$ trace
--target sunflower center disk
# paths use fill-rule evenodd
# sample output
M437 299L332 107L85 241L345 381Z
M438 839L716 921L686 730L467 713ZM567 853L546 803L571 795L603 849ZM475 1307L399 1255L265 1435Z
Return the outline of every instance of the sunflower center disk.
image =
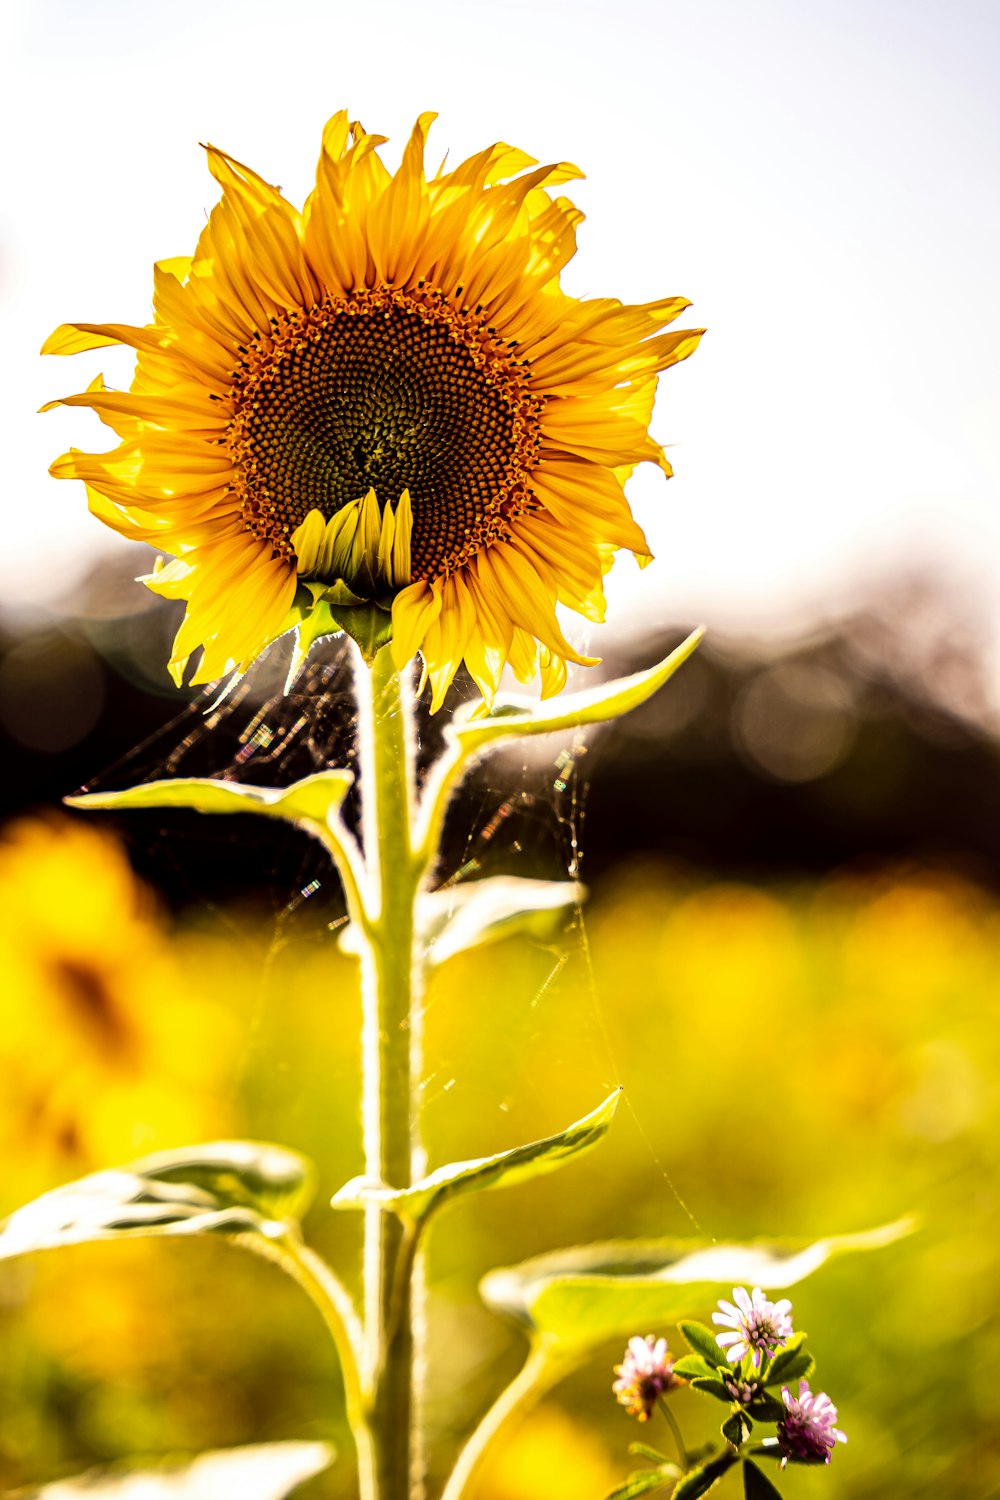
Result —
M447 575L490 541L508 535L508 521L531 503L528 478L538 452L540 399L528 390L526 366L473 311L456 307L439 293L378 288L273 318L268 334L255 336L232 382L233 415L226 434L245 526L285 555L291 555L290 534L316 509L327 519L374 488L382 508L409 489L413 515L411 560L414 579Z

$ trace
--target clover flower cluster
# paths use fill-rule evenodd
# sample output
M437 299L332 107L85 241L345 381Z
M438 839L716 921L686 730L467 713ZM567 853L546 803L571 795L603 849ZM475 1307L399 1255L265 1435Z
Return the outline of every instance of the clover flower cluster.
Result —
M758 1286L751 1291L734 1287L732 1303L721 1298L711 1321L724 1330L714 1336L729 1365L740 1364L740 1372L721 1375L722 1384L739 1406L749 1409L765 1392L767 1381L753 1378L776 1363L776 1356L787 1347L794 1336L791 1302L786 1298L773 1303ZM781 1398L786 1411L776 1425L776 1441L781 1453L781 1468L785 1467L790 1459L802 1463L828 1463L837 1442L847 1442L846 1435L835 1426L838 1411L825 1392L813 1393L803 1377L798 1397L792 1394L787 1384L782 1385ZM804 1368L811 1368L811 1359L805 1355Z
M613 1388L617 1401L641 1421L648 1421L659 1404L674 1433L681 1466L647 1448L638 1449L647 1457L662 1459L659 1471L643 1471L643 1492L671 1485L699 1469L706 1488L740 1460L753 1470L756 1458L775 1458L781 1471L789 1464L828 1465L837 1443L847 1443L846 1434L837 1426L838 1410L825 1392L812 1390L807 1378L815 1363L805 1346L805 1336L793 1328L791 1303L786 1299L771 1301L760 1287L733 1289L733 1301L721 1300L711 1318L715 1328L689 1321L678 1325L692 1352L674 1359L664 1338L630 1338L622 1363L616 1366ZM730 1409L721 1429L726 1448L694 1463L687 1454L675 1417L663 1399L674 1387L685 1384L726 1404ZM763 1436L757 1429L773 1424L774 1436ZM760 1485L767 1482L757 1470Z
M644 1338L634 1337L630 1340L621 1364L614 1367L617 1378L612 1387L618 1402L641 1421L649 1420L660 1398L674 1386L683 1383L673 1374L673 1361L669 1353L666 1340L650 1335Z
M798 1397L792 1396L787 1386L782 1387L782 1398L788 1414L778 1423L777 1434L782 1453L781 1468L785 1467L790 1458L805 1463L828 1463L837 1442L847 1443L847 1436L834 1425L838 1417L838 1411L825 1393L812 1393L806 1379L801 1379Z
M716 1336L716 1343L727 1351L729 1362L738 1362L748 1355L756 1369L760 1369L763 1359L772 1357L792 1335L791 1304L786 1298L772 1304L757 1286L750 1295L743 1287L734 1289L732 1303L720 1299L719 1310L712 1314L712 1322L728 1329Z

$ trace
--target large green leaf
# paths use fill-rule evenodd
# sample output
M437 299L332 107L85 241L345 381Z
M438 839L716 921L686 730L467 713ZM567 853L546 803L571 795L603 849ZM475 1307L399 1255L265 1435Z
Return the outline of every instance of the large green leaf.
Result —
M585 887L574 881L553 882L508 876L501 876L457 884L419 896L416 911L416 927L425 962L438 966L459 953L503 938L515 932L525 932L545 942L561 930L567 908L579 904L585 897ZM342 928L339 943L342 952L360 954L361 940L353 923Z
M299 1153L272 1143L238 1140L217 1142L150 1155L133 1164L131 1170L146 1178L171 1183L187 1183L211 1193L216 1199L235 1205L241 1204L255 1209L264 1216L285 1219L302 1217L312 1200L315 1190L315 1172L310 1161Z
M0 1259L71 1244L110 1238L204 1233L282 1239L292 1218L306 1207L312 1195L312 1167L298 1154L264 1142L223 1142L144 1158L119 1169L99 1172L52 1191L13 1213L0 1226Z
M329 1466L336 1453L327 1443L286 1441L206 1452L187 1462L170 1462L151 1468L105 1471L93 1470L81 1475L17 1493L11 1500L236 1500L283 1500L303 1483Z
M705 634L699 628L662 661L650 669L578 692L539 702L530 698L513 696L498 698L490 712L476 717L457 717L447 732L470 754L507 739L571 729L612 720L639 706L653 695L691 655Z
M325 832L352 784L353 774L345 770L326 770L307 777L285 788L265 788L212 778L181 778L147 783L119 791L83 794L65 799L69 805L86 809L135 810L162 808L180 808L211 814L256 814L288 820L321 835Z
M430 1215L458 1197L469 1193L513 1185L557 1169L566 1161L596 1145L606 1132L616 1111L621 1092L618 1088L597 1108L561 1132L537 1141L487 1157L448 1164L438 1169L407 1189L398 1190L363 1178L354 1179L341 1188L332 1201L334 1208L351 1208L377 1204L413 1222L423 1223Z
M543 1340L555 1355L571 1359L604 1342L674 1324L684 1316L706 1309L722 1294L728 1296L735 1284L757 1285L775 1290L792 1286L837 1255L885 1247L912 1230L914 1221L906 1219L868 1231L826 1238L817 1242L789 1241L777 1244L708 1244L696 1241L646 1241L606 1243L544 1254L514 1267L492 1271L480 1285L486 1304L522 1323L534 1338Z

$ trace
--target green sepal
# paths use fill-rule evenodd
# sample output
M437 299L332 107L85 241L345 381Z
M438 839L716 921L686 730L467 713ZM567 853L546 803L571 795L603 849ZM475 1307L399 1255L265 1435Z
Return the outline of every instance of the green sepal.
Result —
M787 1414L787 1410L782 1402L763 1391L751 1400L745 1408L748 1414L754 1421L772 1423L783 1420Z
M295 642L285 686L289 690L316 640L346 632L355 640L370 666L377 652L392 639L391 601L386 608L377 602L356 595L342 579L332 584L307 579L299 583L293 603L278 633L279 637L294 630Z
M766 1386L783 1383L809 1376L815 1365L815 1360L804 1346L805 1332L798 1334L783 1348L778 1351L762 1373L761 1382Z
M667 1462L655 1469L643 1470L632 1474L624 1484L618 1487L607 1496L605 1500L635 1500L635 1497L651 1493L673 1483L681 1472L675 1464Z
M73 1244L114 1238L196 1234L217 1234L251 1243L255 1237L274 1242L284 1237L294 1223L290 1205L303 1210L312 1196L313 1169L306 1159L280 1146L253 1142L223 1142L142 1158L121 1168L98 1172L42 1195L0 1223L0 1259Z
M717 1343L716 1336L708 1326L697 1321L685 1320L678 1324L679 1329L689 1346L714 1369L726 1369L730 1368L725 1350Z
M213 778L181 778L147 783L119 791L83 794L64 799L69 805L80 808L108 810L138 810L160 808L180 808L208 814L256 814L290 821L321 837L327 830L353 782L352 772L332 769L313 774L285 788L264 788Z
M723 1423L721 1428L722 1436L738 1450L749 1436L752 1429L752 1421L743 1409L737 1409Z
M285 629L294 628L294 641L292 655L285 683L285 693L290 692L295 679L305 662L312 647L317 640L341 633L341 626L333 617L327 600L317 596L317 586L300 583L293 606L294 623L290 620L286 622Z
M336 627L346 632L357 644L366 662L370 666L379 650L388 644L392 637L392 614L372 601L355 605L325 604L329 614Z
M691 655L702 639L704 631L699 628L662 661L650 669L576 693L560 695L553 699L539 702L530 698L506 697L497 700L490 711L456 716L447 732L470 754L506 739L572 729L612 720L639 706L653 695Z
M698 1500L723 1478L726 1473L738 1460L737 1454L729 1450L684 1474L673 1492L672 1500Z
M692 1388L714 1397L730 1405L733 1401L733 1394L715 1374L708 1376L698 1376L691 1379L690 1384Z
M780 1492L766 1475L749 1459L744 1459L743 1472L745 1500L782 1500Z
M489 1307L518 1321L535 1340L544 1342L548 1351L573 1363L599 1344L634 1334L635 1329L665 1327L718 1299L720 1289L743 1283L780 1289L791 1286L837 1255L880 1248L911 1232L914 1221L906 1219L865 1232L833 1237L818 1242L792 1241L781 1244L719 1245L696 1241L654 1241L610 1242L550 1252L510 1268L500 1268L485 1276L480 1291Z
M570 1159L590 1149L600 1141L609 1127L618 1105L622 1090L617 1088L600 1106L561 1132L534 1142L487 1157L449 1164L436 1170L408 1188L399 1190L361 1178L353 1179L342 1187L331 1201L334 1209L351 1209L375 1204L419 1225L448 1203L465 1194L514 1185L557 1169Z
M689 1354L682 1356L672 1364L673 1373L689 1380L696 1378L716 1378L716 1368L701 1356L696 1354Z
M334 1461L335 1449L326 1442L281 1441L235 1448L209 1451L182 1463L170 1460L153 1468L117 1467L111 1470L92 1470L75 1478L63 1479L37 1488L18 1492L22 1500L111 1500L134 1500L140 1493L144 1500L181 1500L199 1495L238 1495L240 1500L283 1500L306 1481L326 1469Z
M578 906L586 897L586 887L574 881L554 882L509 876L498 876L449 886L418 897L415 916L417 938L424 962L435 967L462 952L523 932L544 943L562 931L567 908ZM341 930L339 945L342 952L360 955L363 940L352 923Z

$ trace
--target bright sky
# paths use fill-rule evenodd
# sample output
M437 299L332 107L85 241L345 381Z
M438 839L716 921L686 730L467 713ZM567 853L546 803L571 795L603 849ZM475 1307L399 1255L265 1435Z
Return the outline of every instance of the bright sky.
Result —
M58 594L101 549L126 547L87 515L82 486L49 480L46 465L67 446L101 449L105 430L83 411L33 415L44 399L79 390L100 368L112 384L127 385L129 364L116 350L63 360L37 358L42 339L59 321L146 321L153 260L189 252L215 194L197 141L212 140L301 199L310 187L323 120L342 104L399 148L419 110L439 110L430 152L459 158L500 137L545 160L572 159L588 176L571 190L588 215L566 283L572 292L636 300L683 292L711 333L693 360L664 376L653 432L674 448L675 480L638 475L632 495L659 559L640 579L628 559L618 565L615 610L767 624L916 555L986 585L1000 574L1000 193L1000 7L992 0L520 0L483 4L465 0L205 0L169 8L146 0L27 0L2 9L6 75L0 117L7 153L0 213L0 297L6 498L0 588L7 603Z

